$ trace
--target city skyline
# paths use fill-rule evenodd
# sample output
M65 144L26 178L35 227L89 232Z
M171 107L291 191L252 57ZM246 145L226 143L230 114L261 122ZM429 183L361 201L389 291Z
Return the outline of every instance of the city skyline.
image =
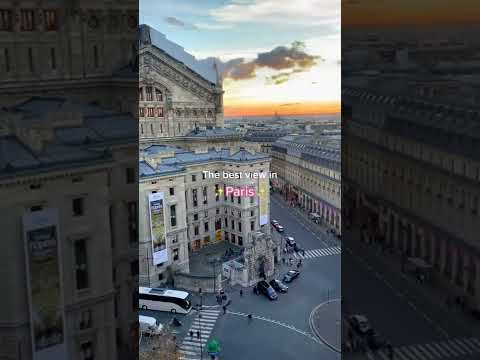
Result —
M340 4L338 0L321 1L302 1L293 5L286 1L271 2L262 0L248 1L205 1L200 4L186 0L178 4L168 1L157 4L151 1L142 1L140 8L140 22L150 25L166 35L168 39L178 44L198 59L213 57L218 59L219 70L223 75L224 102L225 116L247 116L272 115L276 112L280 115L332 114L340 112Z

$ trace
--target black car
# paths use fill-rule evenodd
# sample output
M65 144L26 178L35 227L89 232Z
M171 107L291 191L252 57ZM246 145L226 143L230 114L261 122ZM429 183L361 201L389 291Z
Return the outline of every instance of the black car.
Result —
M288 287L279 280L278 279L274 279L270 281L270 284L274 290L285 293L288 291Z
M304 251L300 246L299 247L297 243L294 243L293 248L295 252L302 252Z
M258 282L257 287L258 291L263 294L268 298L271 300L276 300L278 297L278 295L272 287L266 281L262 280L263 281Z
M300 275L300 272L297 270L290 270L284 275L283 280L283 282L289 283L291 282Z

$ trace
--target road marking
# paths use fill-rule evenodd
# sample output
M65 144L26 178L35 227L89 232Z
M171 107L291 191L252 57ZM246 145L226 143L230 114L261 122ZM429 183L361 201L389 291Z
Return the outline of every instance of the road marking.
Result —
M319 344L321 344L319 340L313 335L305 331L298 329L293 326L289 324L284 323L277 320L266 318L262 316L254 315L252 313L252 318L264 321L284 327L294 331L302 335L307 337L315 342ZM239 312L235 312L227 310L227 314L229 314L244 317L248 317L249 314Z
M458 338L456 339L451 339L440 342L435 342L424 344L419 344L402 346L394 349L395 359L406 360L433 360L463 356L467 354L475 354L480 353L480 340L476 338ZM379 357L385 360L389 359L387 350L383 349L376 353Z
M305 250L305 255L301 252L294 253L294 257L297 259L309 259L333 255L337 255L341 254L341 247L333 247L329 248L325 248L315 249Z

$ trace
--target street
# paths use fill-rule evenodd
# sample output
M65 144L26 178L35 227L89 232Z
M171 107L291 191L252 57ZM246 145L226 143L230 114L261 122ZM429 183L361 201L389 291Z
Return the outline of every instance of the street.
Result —
M480 341L475 337L475 329L466 327L454 314L448 313L438 307L433 305L416 291L415 285L406 277L386 266L379 255L374 255L373 251L364 245L352 240L352 234L344 231L344 243L342 261L342 274L345 280L343 288L344 303L343 310L344 317L350 314L363 314L367 316L373 328L395 347L395 359L429 360L453 357L466 360L477 359L480 352ZM388 359L385 351L380 351L377 355L369 354L370 359Z
M281 199L271 196L271 219L277 219L285 228L285 235L293 236L299 245L306 251L299 277L288 284L288 294L281 293L276 301L270 301L265 296L253 294L252 288L243 289L243 296L240 296L240 288L227 288L226 292L231 302L225 315L221 307L210 307L203 311L199 320L197 310L192 310L190 315L179 317L183 324L177 336L184 359L192 359L208 358L205 353L200 354L199 348L210 339L217 339L221 345L220 359L269 359L288 360L292 359L313 360L323 359L327 360L340 359L340 354L322 340L333 339L339 342L340 336L340 321L331 316L326 318L321 329L322 339L318 337L311 327L311 318L313 310L319 305L333 299L340 299L341 257L339 243L334 239L329 237L316 225L310 228L306 217L302 218L288 208ZM293 268L280 263L277 274L280 278L284 273ZM204 304L215 304L214 294L204 294ZM159 318L164 322L171 314L157 314L151 311L147 314ZM201 339L190 338L189 330L201 332ZM276 230L272 229L272 236L279 236ZM248 319L247 314L252 314L252 319ZM298 261L295 257L294 265ZM332 248L336 250L325 251Z

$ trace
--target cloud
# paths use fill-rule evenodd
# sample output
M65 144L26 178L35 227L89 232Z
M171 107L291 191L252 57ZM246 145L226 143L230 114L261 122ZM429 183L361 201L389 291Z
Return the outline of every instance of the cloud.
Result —
M226 24L221 24L203 23L195 23L194 25L197 29L206 30L221 30L228 29L232 28L232 25Z
M230 3L211 10L210 15L217 21L223 23L248 23L253 22L283 25L288 24L303 25L308 27L326 25L340 22L341 0L298 0L294 1L288 0L251 0L249 1L234 1Z
M301 105L301 103L300 102L297 102L293 103L287 103L281 104L278 106L282 107L289 106L294 106Z
M174 17L169 16L164 18L165 22L173 26L180 27L186 30L198 30L198 28L196 25L185 22Z
M256 70L260 68L264 68L281 71L285 70L277 74L272 75L267 81L277 84L283 83L289 80L292 75L296 73L307 71L319 62L323 60L318 56L308 54L305 50L305 44L299 41L294 41L290 47L283 46L279 46L269 51L258 53L255 59L248 61L243 58L236 58L223 63L217 59L217 65L224 78L229 78L235 80L253 79L256 75Z

